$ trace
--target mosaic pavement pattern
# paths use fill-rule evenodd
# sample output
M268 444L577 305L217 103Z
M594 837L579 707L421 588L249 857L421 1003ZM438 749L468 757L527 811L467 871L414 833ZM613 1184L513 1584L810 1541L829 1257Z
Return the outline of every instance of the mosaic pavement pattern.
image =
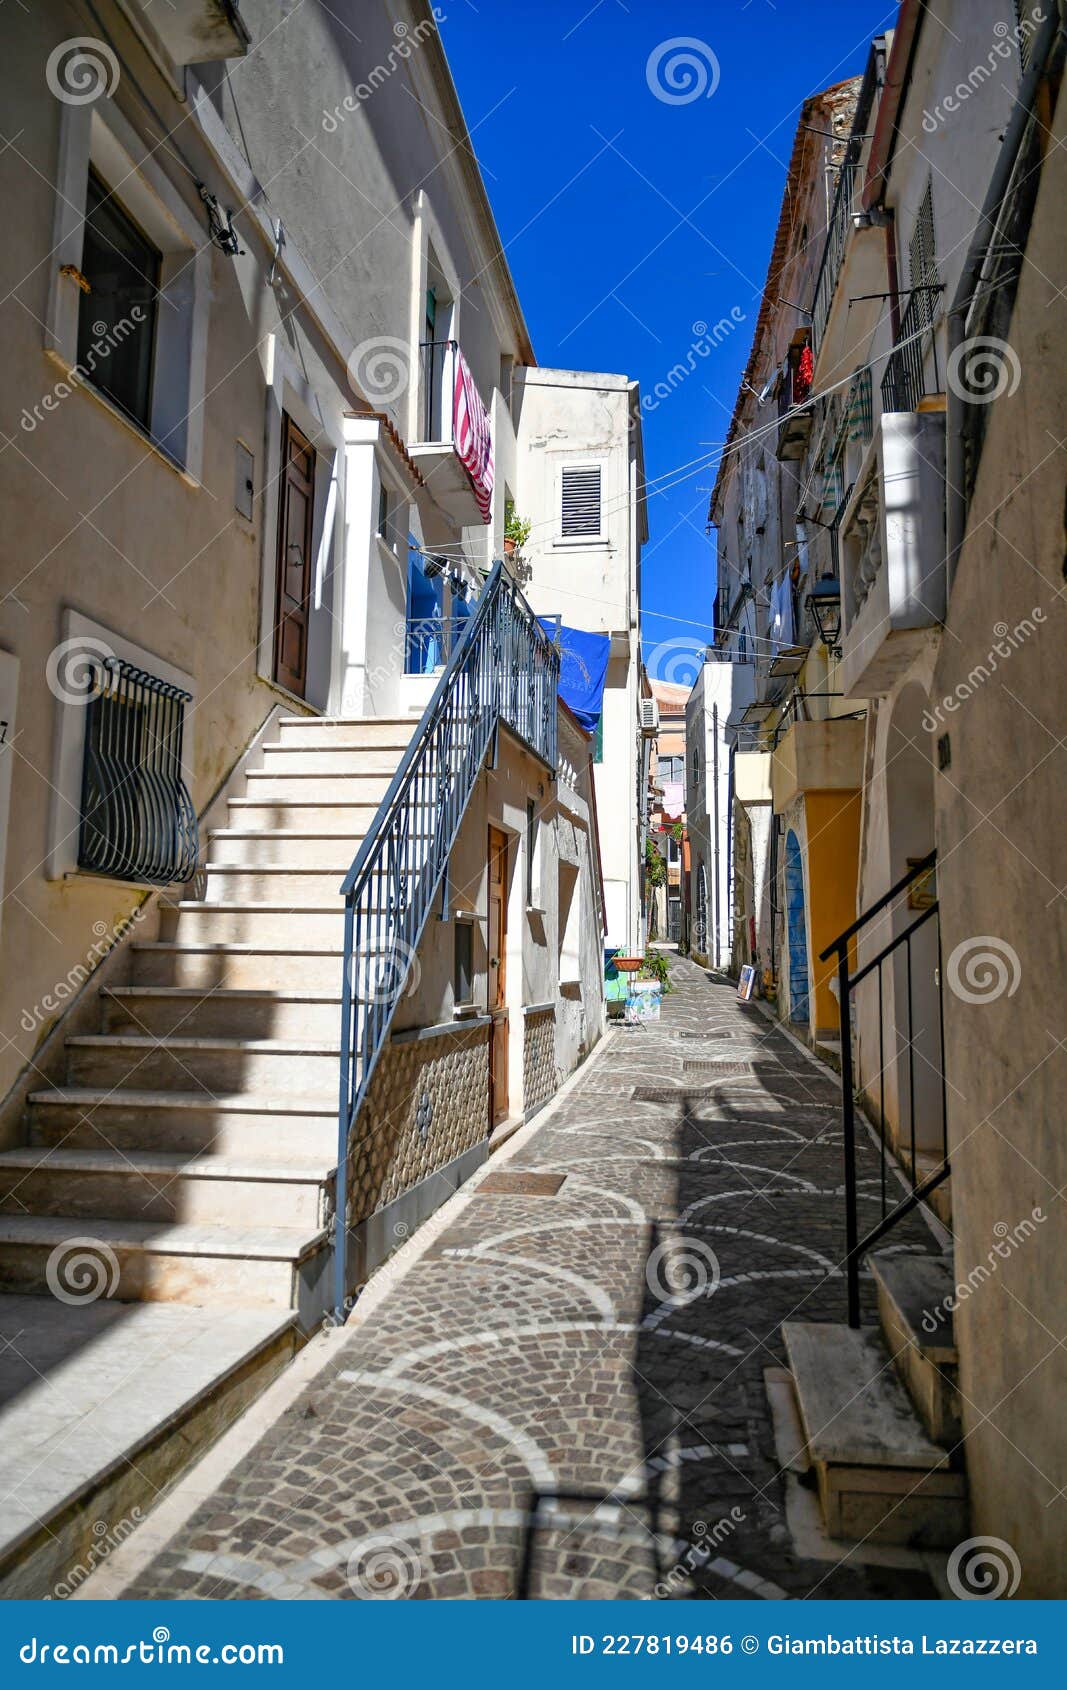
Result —
M660 1023L614 1031L591 1058L571 1093L505 1168L565 1177L559 1188L477 1195L376 1311L125 1593L127 1597L358 1599L906 1597L936 1594L916 1574L800 1558L788 1530L763 1369L785 1363L779 1328L785 1318L842 1320L844 1311L842 1164L838 1085L753 1008L684 959L672 958L672 985ZM877 1159L863 1137L859 1174L864 1201L878 1202ZM932 1249L930 1236L917 1218L894 1232L899 1248Z

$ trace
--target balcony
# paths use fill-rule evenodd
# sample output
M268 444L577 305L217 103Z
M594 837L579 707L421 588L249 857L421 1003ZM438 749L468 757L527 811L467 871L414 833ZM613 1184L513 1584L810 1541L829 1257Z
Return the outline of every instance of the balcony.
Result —
M420 347L420 438L409 446L410 455L426 482L432 498L457 528L482 525L489 520L489 501L493 487L490 419L455 340L424 342Z
M883 302L877 297L885 287L885 233L863 214L860 201L864 173L855 158L840 167L813 303L811 332L814 357L814 381L819 390L846 375L874 331Z
M856 791L862 789L865 727L864 720L841 717L815 721L803 720L795 721L780 740L771 756L771 794L774 812L781 815L799 795L809 791Z
M252 39L234 0L167 0L167 4L157 8L150 15L151 24L175 64L181 66L245 56Z
M940 285L935 289L923 287L913 292L901 321L899 343L889 356L881 385L882 412L915 412L923 399L941 391L933 315L935 302L931 295L940 291Z
M779 460L798 460L803 457L812 430L813 410L807 403L811 390L811 357L806 339L800 344L789 349L778 390L778 415L780 420L777 435L776 454Z
M745 808L765 806L772 802L771 774L772 756L770 752L737 752L734 759L734 787L736 800Z
M943 413L883 412L841 524L843 626L841 680L844 691L854 697L876 697L888 693L944 619L946 608L945 547L945 434Z

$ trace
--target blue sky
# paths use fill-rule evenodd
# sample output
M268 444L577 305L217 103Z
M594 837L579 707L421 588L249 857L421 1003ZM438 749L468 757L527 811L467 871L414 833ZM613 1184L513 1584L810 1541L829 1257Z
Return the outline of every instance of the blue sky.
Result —
M734 0L678 5L653 0L442 0L444 41L539 360L543 364L619 371L637 379L648 396L701 337L698 328L732 316L735 326L645 418L646 475L663 486L649 498L650 542L645 554L643 644L651 672L684 681L692 677L678 644L698 648L708 639L714 590L714 538L705 537L706 508L716 464L697 465L724 438L754 328L800 103L812 92L863 70L870 38L892 24L897 7L874 0ZM705 44L718 67L715 91L682 104L655 97L646 74L651 54L683 36ZM714 82L713 62L704 52L692 74Z

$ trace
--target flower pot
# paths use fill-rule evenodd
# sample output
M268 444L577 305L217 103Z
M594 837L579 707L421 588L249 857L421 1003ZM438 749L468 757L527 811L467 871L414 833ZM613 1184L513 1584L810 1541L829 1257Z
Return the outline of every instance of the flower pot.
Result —
M511 558L515 553L516 549L516 541L512 538L505 537L503 543L503 548L505 556Z

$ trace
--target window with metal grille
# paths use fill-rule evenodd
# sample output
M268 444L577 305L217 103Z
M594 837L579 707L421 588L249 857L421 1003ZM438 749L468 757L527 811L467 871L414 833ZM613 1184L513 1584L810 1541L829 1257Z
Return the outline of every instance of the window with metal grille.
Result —
M928 180L927 186L917 214L909 246L909 287L912 291L912 301L915 328L927 327L933 322L935 305L937 296L935 290L939 280L936 258L932 188L932 181Z
M77 866L89 872L120 880L165 885L186 880L195 872L198 855L198 821L183 777L182 754L186 709L192 695L126 662L108 658L95 665L87 711Z
M586 536L599 536L602 531L602 469L600 465L572 465L562 467L561 482L561 533L563 537Z

